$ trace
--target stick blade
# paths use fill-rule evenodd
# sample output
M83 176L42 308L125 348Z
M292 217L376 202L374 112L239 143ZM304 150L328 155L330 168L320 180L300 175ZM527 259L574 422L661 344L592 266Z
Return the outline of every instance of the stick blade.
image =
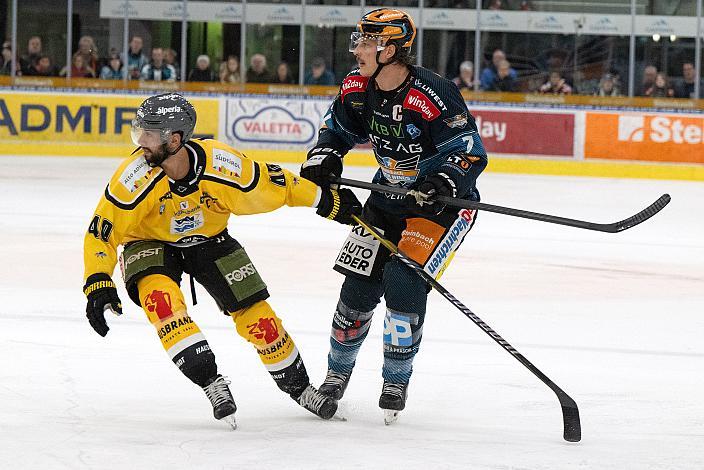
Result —
M576 402L566 395L560 398L563 416L564 430L563 436L566 441L571 442L579 442L581 439L581 425L578 408Z
M657 200L640 212L622 221L612 224L612 233L623 231L641 223L647 220L662 210L666 206L668 205L671 200L671 196L668 194L664 194L657 199Z

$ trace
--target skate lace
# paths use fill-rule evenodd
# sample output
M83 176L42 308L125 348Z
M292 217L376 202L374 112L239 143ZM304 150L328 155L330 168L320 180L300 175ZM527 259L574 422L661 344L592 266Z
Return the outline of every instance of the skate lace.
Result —
M382 389L382 394L386 394L396 396L402 398L404 397L404 393L406 384L400 384L388 382L384 382Z
M302 406L310 410L318 411L328 397L320 393L314 388L310 384L303 392L299 398L298 403Z
M347 382L347 376L343 374L332 371L328 371L328 373L322 385L327 385L342 386Z
M203 388L206 395L211 402L214 408L226 402L232 401L231 395L228 386L231 382L227 377L220 376L210 384Z

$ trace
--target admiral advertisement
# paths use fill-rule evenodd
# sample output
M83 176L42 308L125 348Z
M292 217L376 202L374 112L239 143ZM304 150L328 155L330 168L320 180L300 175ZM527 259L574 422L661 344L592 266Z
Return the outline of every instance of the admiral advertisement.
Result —
M221 122L224 126L221 135L228 144L236 148L254 149L305 150L313 145L317 139L317 133L323 118L330 104L331 99L309 99L263 98L236 98L226 99L221 109Z
M127 156L134 148L130 135L131 123L135 116L137 107L148 95L41 93L24 93L4 92L0 98L0 154L98 156ZM218 99L190 99L196 109L198 119L195 135L216 137L218 129Z
M477 128L487 152L514 155L529 155L574 157L574 142L575 116L571 113L521 112L475 108L470 106L471 113L475 118Z

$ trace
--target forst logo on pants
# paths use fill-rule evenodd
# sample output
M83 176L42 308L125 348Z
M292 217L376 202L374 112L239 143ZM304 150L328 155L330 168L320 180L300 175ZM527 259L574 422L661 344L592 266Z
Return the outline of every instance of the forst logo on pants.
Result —
M150 248L142 250L135 254L129 256L125 262L126 265L129 265L138 260L151 256L158 255L162 248L156 247L158 248Z
M240 282L250 276L256 274L256 270L253 265L253 263L248 263L240 268L236 269L225 275L225 278L229 286L236 282Z

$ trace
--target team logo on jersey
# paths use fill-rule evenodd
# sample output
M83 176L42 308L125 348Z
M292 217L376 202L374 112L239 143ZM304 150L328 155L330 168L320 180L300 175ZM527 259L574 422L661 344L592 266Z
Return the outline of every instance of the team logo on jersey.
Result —
M406 129L412 139L414 140L420 136L421 134L421 130L413 124L411 123L406 125Z
M203 213L199 211L181 218L172 217L170 231L173 234L180 234L194 230L199 228L204 225Z
M415 89L411 89L406 96L403 105L404 108L419 112L426 121L431 121L440 116L440 111L430 100L426 95Z
M467 113L462 113L443 120L448 127L453 128L458 128L462 129L466 127L468 120Z
M385 178L392 184L404 184L414 182L417 178L418 174L418 170L416 169L418 158L414 158L403 161L398 161L388 157L380 157L381 170Z

